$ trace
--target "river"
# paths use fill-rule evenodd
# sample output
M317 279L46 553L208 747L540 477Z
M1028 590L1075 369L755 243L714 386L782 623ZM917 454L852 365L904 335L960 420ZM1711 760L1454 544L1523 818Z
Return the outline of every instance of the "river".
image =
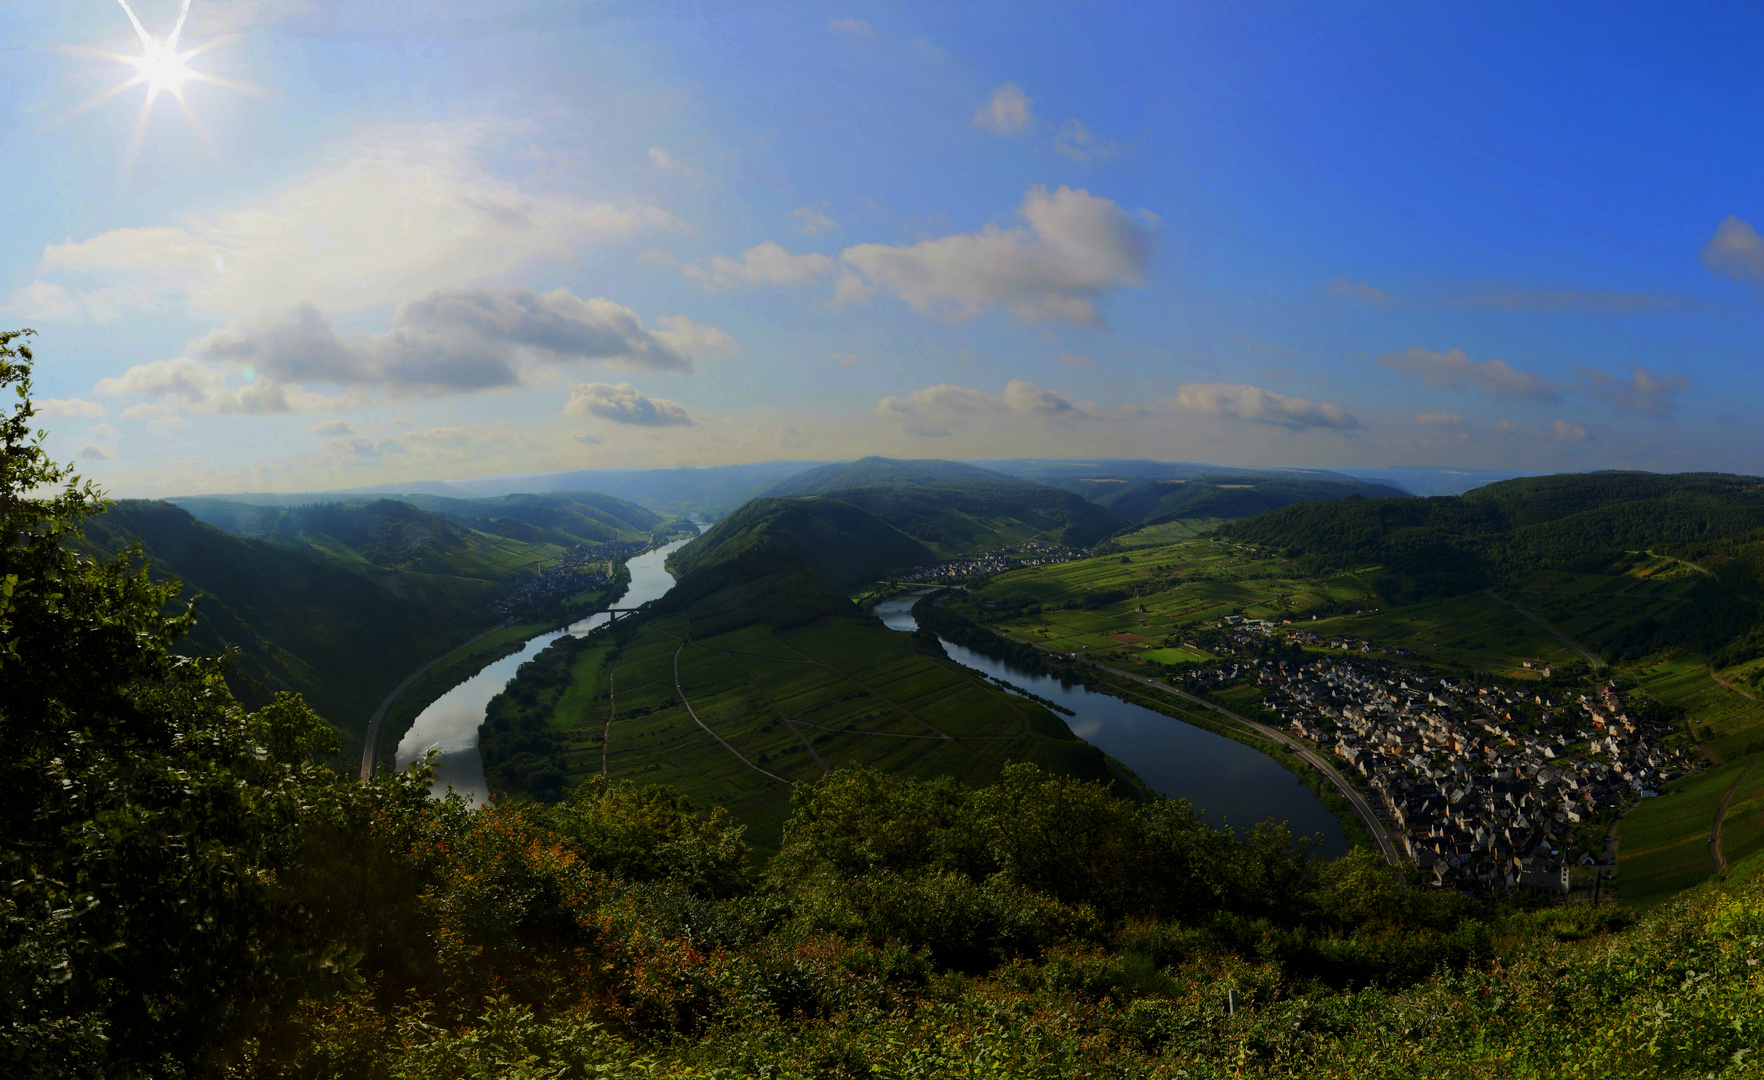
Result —
M580 637L605 624L611 616L599 612L560 630L549 631L528 639L518 653L499 659L437 699L419 714L397 747L396 766L402 769L434 747L441 751L433 792L438 796L451 789L480 804L489 800L477 739L489 702L509 683L519 666L567 633ZM629 560L630 587L614 605L622 608L635 607L665 595L675 583L663 564L668 555L688 541L679 540Z
M1112 696L1077 686L1067 687L1051 676L1030 673L940 638L951 659L973 670L1003 679L1073 711L1067 722L1073 732L1133 770L1154 791L1171 798L1186 798L1215 824L1226 823L1241 831L1269 818L1286 822L1297 835L1321 834L1323 841L1316 853L1330 859L1346 853L1348 846L1337 819L1299 779L1273 759L1241 743ZM919 597L908 596L878 603L872 610L889 628L910 633L918 627L909 610Z

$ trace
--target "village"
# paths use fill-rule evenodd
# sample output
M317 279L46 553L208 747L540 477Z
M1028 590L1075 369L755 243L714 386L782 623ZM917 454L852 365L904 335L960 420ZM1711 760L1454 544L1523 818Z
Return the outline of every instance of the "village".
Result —
M489 609L504 616L546 608L587 590L604 585L610 580L614 561L627 559L648 550L653 545L646 541L607 541L596 544L579 544L559 557L556 563L545 568L538 577L524 582L511 594L492 603Z
M1300 738L1337 759L1339 768L1373 796L1398 847L1415 865L1432 871L1436 885L1485 896L1523 888L1568 893L1572 865L1602 866L1604 828L1622 808L1696 766L1687 750L1661 747L1672 729L1665 721L1641 719L1610 679L1573 692L1463 683L1348 655L1307 661L1254 657L1184 674L1183 679L1203 688L1249 679L1269 692L1261 705ZM1255 640L1303 636L1266 621L1229 616L1217 626L1242 649ZM1369 643L1354 641L1352 652L1370 652Z
M1028 540L1013 546L971 555L933 566L917 567L892 576L898 580L948 583L1003 573L1017 568L1065 563L1090 557L1094 553L1088 548L1073 548L1038 540Z

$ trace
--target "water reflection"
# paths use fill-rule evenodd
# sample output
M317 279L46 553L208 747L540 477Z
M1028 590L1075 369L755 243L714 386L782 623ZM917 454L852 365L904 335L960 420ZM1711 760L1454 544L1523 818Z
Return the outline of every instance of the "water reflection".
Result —
M519 667L566 633L580 637L608 622L609 615L598 612L563 629L550 631L527 640L519 652L498 660L437 699L422 712L399 743L394 762L402 770L433 747L442 751L433 792L440 795L451 789L474 801L488 802L488 794L477 739L487 705L510 681ZM668 555L688 541L681 539L628 561L632 583L616 607L636 607L667 594L675 582L663 565Z
M1073 711L1067 722L1073 732L1133 770L1153 790L1169 798L1187 798L1215 824L1227 823L1240 830L1270 818L1287 822L1297 835L1322 834L1321 856L1334 858L1348 851L1338 820L1295 775L1271 758L1243 744L1123 700L1079 686L1066 687L1053 677L1026 672L948 641L942 643L952 659L973 670L1005 680ZM871 609L891 629L909 632L918 628L909 611L921 594L880 602Z

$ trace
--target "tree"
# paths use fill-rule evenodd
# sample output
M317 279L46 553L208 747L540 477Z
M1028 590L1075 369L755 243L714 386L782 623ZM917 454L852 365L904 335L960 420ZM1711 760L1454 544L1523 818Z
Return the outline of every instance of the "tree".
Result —
M227 692L219 659L179 657L170 647L194 623L193 609L166 610L180 586L150 581L134 550L100 563L68 549L84 517L104 510L101 492L49 458L32 423L30 330L0 333L0 388L17 399L0 422L0 881L8 883L0 893L0 1070L10 1076L177 1075L241 1035L286 992L323 969L324 958L296 911L278 899L274 874L297 850L299 817L338 783L313 755L333 749L330 730L296 697L286 694L256 714L247 714Z

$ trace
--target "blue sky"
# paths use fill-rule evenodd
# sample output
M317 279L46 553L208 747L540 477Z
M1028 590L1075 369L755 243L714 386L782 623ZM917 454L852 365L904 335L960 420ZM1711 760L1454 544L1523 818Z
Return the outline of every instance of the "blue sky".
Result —
M1756 130L1764 88L1748 50L1764 28L1754 10L1596 5L1292 5L340 3L324 0L193 2L181 41L199 78L157 98L133 142L147 86L79 107L129 77L141 44L116 0L73 0L0 12L8 213L0 216L0 322L38 329L38 388L51 449L118 494L293 490L599 466L709 464L779 458L1125 456L1273 465L1764 470L1756 429L1764 321L1764 198ZM179 0L137 0L143 26L163 38L178 17Z

